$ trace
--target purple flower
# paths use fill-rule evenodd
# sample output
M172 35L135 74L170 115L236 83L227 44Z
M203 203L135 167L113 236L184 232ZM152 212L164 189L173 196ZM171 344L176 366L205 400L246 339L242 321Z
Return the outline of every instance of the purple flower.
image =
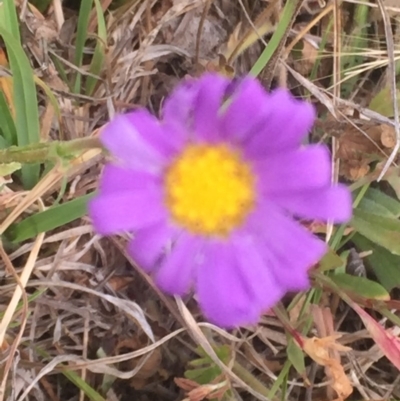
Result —
M105 166L97 197L90 203L89 210L96 232L105 235L128 231L135 235L129 246L130 255L147 272L153 274L159 287L167 293L183 295L193 287L205 316L214 323L226 327L256 323L261 313L274 305L288 291L303 290L309 288L308 271L326 252L328 246L298 223L293 217L344 222L351 218L352 209L350 192L343 185L331 186L331 164L328 150L322 145L301 146L301 141L313 125L316 113L310 104L294 99L287 90L279 89L267 94L255 78L248 77L233 81L214 74L206 74L202 78L181 83L164 103L162 121L157 119L144 109L118 116L106 126L101 135L102 142L116 160Z

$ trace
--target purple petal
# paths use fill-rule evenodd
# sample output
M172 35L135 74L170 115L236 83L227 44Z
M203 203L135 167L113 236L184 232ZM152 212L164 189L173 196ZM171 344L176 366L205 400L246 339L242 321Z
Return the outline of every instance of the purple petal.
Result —
M168 148L168 139L158 121L149 113L143 109L115 117L104 129L101 134L101 140L104 145L111 153L115 157L129 167L149 172L158 172L171 152Z
M308 146L308 147L282 153L269 157L254 163L255 169L258 175L260 188L263 193L268 196L271 194L286 194L299 191L305 191L330 185L331 175L331 166L329 153L326 147L321 145Z
M99 234L106 235L119 233L123 231L132 231L137 230L158 222L166 218L166 212L163 206L161 194L157 191L147 190L133 193L127 192L121 192L101 194L94 198L89 204L89 213L95 229Z
M191 127L193 116L194 106L197 95L198 95L199 87L195 79L187 79L180 83L164 101L162 110L163 120L165 124L178 130L178 133L182 134Z
M207 319L219 326L229 328L244 325L257 323L259 319L261 311L261 307L255 298L251 286L243 277L242 271L237 265L238 262L235 255L235 247L228 242L216 242L207 244L207 247L204 253L204 260L198 272L197 283L197 289L199 304ZM252 266L248 266L248 270L251 270Z
M272 204L266 203L253 214L249 220L246 228L259 242L260 246L260 250L263 254L266 264L274 268L274 273L276 278L283 288L290 290L302 290L309 287L307 271L323 257L327 250L327 245L299 224L279 210Z
M173 246L171 251L166 257L160 268L156 274L156 283L164 292L174 295L183 295L188 292L192 284L194 277L194 270L198 251L201 245L202 240L186 233L179 237Z
M218 123L219 123L219 113L221 109L226 91L230 83L229 80L221 76L213 74L206 74L198 81L199 89L194 108L194 130L196 135L203 140L213 142L218 139L220 135Z
M343 185L336 186L327 188L288 194L273 194L268 198L281 207L289 211L296 216L308 219L315 219L325 221L330 220L336 223L343 223L349 221L352 215L352 199L351 194L347 187Z
M169 158L170 158L181 152L182 148L185 146L188 141L189 136L188 133L188 127L184 127L178 124L171 125L163 121L163 128L165 137L168 138L169 144L168 142L169 147L168 154Z
M240 233L232 237L232 241L237 262L237 267L241 274L244 282L247 286L249 291L252 295L262 307L264 309L268 309L274 306L282 297L286 291L281 287L274 274L275 267L263 259L263 253L259 246L259 243L255 240L253 236L246 233Z
M269 108L269 112L265 118L262 127L259 128L244 146L244 150L246 155L251 158L258 158L281 150L297 148L301 143L302 140L312 128L316 115L314 107L310 103L296 100L287 90L279 89L271 93L265 106Z
M258 127L261 121L267 112L266 107L268 103L268 95L257 79L248 76L241 80L234 94L230 100L230 103L227 109L221 116L221 129L223 137L229 139L233 142L240 142L249 135L256 126Z
M182 144L182 142L176 139L178 138L177 132L172 132L167 128L157 119L145 109L141 109L127 114L126 115L131 125L135 127L138 132L143 136L153 148L165 158L168 158L178 150Z
M128 246L128 252L142 269L147 272L151 272L156 266L156 264L174 239L177 236L178 230L164 221L159 224L141 229L136 232L133 240L131 240Z
M116 192L122 192L129 191L134 192L136 191L154 188L158 185L157 177L146 172L133 170L125 167L110 163L104 166L99 186L101 194L102 193L110 194Z

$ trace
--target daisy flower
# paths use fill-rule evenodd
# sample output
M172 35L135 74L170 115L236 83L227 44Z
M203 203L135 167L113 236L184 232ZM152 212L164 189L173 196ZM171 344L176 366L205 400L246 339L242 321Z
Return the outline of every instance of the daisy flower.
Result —
M203 313L211 322L227 328L256 323L262 313L271 307L289 291L301 291L310 287L307 271L324 256L328 246L298 223L298 218L346 222L351 218L352 210L350 191L343 185L331 185L331 164L329 152L324 145L302 146L302 140L311 128L315 119L315 109L308 103L294 99L288 90L280 89L267 93L255 78L249 77L233 80L214 74L205 74L201 78L183 81L164 102L161 121L144 109L117 116L102 131L100 140L115 160L105 166L100 182L98 194L88 206L95 230L104 236L128 231L134 235L128 246L130 254L140 267L153 276L157 285L168 294L183 295L194 290Z

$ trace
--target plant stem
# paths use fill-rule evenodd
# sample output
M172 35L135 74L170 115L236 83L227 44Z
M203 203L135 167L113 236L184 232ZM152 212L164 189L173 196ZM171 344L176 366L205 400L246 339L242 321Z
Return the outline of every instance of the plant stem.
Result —
M43 143L33 144L21 147L17 146L12 146L5 149L0 149L0 164L6 164L15 162L23 164L42 163L56 160L60 158L71 158L78 152L89 149L97 148L101 148L102 145L98 138L89 137L62 142L64 141L55 141Z
M302 348L304 343L301 337L301 334L294 329L291 325L290 322L284 313L281 309L279 305L275 307L274 306L273 310L275 314L285 329L292 337L301 349Z
M269 399L269 395L270 391L264 384L240 364L237 362L235 362L232 368L232 372L234 373L253 389L264 396L265 397Z

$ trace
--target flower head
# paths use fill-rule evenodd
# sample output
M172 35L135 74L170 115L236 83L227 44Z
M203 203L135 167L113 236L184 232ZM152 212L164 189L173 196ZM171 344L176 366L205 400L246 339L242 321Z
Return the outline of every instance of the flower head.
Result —
M315 111L310 104L294 99L288 91L279 89L267 94L255 78L247 77L234 82L216 74L207 74L202 77L181 83L164 103L162 120L158 120L144 109L118 116L107 125L101 135L101 141L114 157L114 161L105 166L100 183L99 193L88 208L95 228L100 234L107 235L125 231L134 233L128 249L134 260L146 271L153 274L159 287L170 294L183 295L193 288L197 294L199 303L206 317L215 323L227 327L256 323L261 313L272 306L288 291L308 289L309 285L307 270L326 253L326 245L297 222L296 217L344 222L351 218L351 195L343 185L331 186L331 164L328 150L322 145L301 146L302 139L313 126Z

